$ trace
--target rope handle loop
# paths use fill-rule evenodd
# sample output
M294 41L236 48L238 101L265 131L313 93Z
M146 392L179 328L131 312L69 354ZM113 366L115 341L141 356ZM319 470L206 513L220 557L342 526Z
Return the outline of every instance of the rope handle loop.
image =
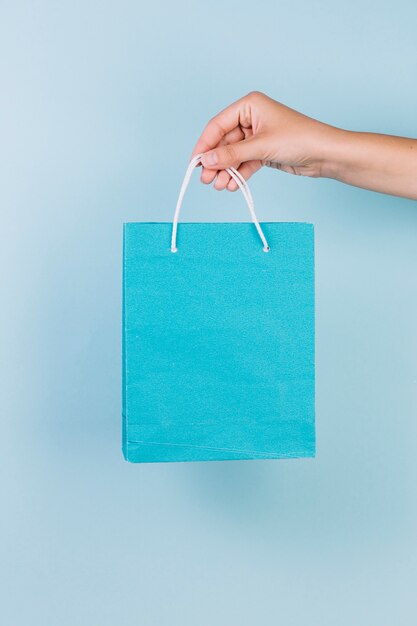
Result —
M240 173L235 168L231 167L226 170L236 183L241 190L250 212L252 220L263 244L263 248L264 252L269 252L270 248L255 213L253 197L246 181ZM176 244L178 224L180 212L184 196L194 170L201 161L202 154L197 154L190 162L187 168L180 190L173 219L171 243L171 252L176 253L178 250Z

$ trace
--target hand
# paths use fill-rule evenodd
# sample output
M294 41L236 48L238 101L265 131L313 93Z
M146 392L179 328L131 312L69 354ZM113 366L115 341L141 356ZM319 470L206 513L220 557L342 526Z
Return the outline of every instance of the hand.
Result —
M225 170L231 166L236 167L246 180L265 163L289 173L314 177L322 176L325 163L326 146L331 143L338 129L332 127L299 113L259 92L252 92L226 108L209 122L194 148L192 156L203 152L201 182L209 184L215 180L214 187L218 190L227 189L234 192L238 186Z
M258 92L252 92L234 103L215 116L207 125L196 145L192 156L203 152L201 181L207 184L214 182L215 189L235 191L238 187L226 171L227 167L234 166L246 180L263 165L267 164L288 173L313 177L327 177L370 190L417 199L417 139L372 133L348 131L325 124L300 113Z

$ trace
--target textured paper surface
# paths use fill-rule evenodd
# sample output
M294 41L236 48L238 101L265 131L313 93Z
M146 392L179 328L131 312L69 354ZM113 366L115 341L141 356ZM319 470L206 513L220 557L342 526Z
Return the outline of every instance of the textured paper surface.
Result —
M134 462L190 461L306 457L315 456L314 402L315 392L314 343L314 234L312 225L303 223L262 223L271 251L265 253L252 223L180 223L178 231L178 253L170 252L171 223L127 223L124 228L123 327L123 451L126 459Z

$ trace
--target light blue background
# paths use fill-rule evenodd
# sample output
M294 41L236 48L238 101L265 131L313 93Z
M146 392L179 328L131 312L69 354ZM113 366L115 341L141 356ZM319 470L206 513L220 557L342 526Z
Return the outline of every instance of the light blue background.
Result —
M312 220L316 226L317 316L317 459L304 460L134 466L121 460L121 250L123 221L171 219L182 175L194 142L210 115L251 89L259 89L315 117L346 128L417 136L417 4L411 1L194 2L2 1L0 5L0 93L1 429L1 556L0 616L3 624L41 626L153 626L286 623L292 626L371 626L414 625L416 620L417 528L417 203L347 187L332 181L302 179L265 169L253 180L252 189L261 220ZM242 197L201 187L195 178L185 204L184 219L247 219Z

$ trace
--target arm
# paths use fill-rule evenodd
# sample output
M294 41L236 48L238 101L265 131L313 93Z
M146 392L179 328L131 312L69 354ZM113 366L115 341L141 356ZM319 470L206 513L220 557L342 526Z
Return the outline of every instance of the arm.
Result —
M353 185L380 192L417 199L417 140L386 135L347 131L320 122L291 109L258 92L253 92L229 106L210 121L195 146L193 154L204 153L201 181L208 184L214 181L215 188L235 191L237 186L224 169L231 166L237 167L246 180L262 166L266 164L291 174L331 178Z
M381 134L344 131L339 130L332 145L329 149L329 158L323 169L323 176L363 188L394 195L417 199L417 140Z

